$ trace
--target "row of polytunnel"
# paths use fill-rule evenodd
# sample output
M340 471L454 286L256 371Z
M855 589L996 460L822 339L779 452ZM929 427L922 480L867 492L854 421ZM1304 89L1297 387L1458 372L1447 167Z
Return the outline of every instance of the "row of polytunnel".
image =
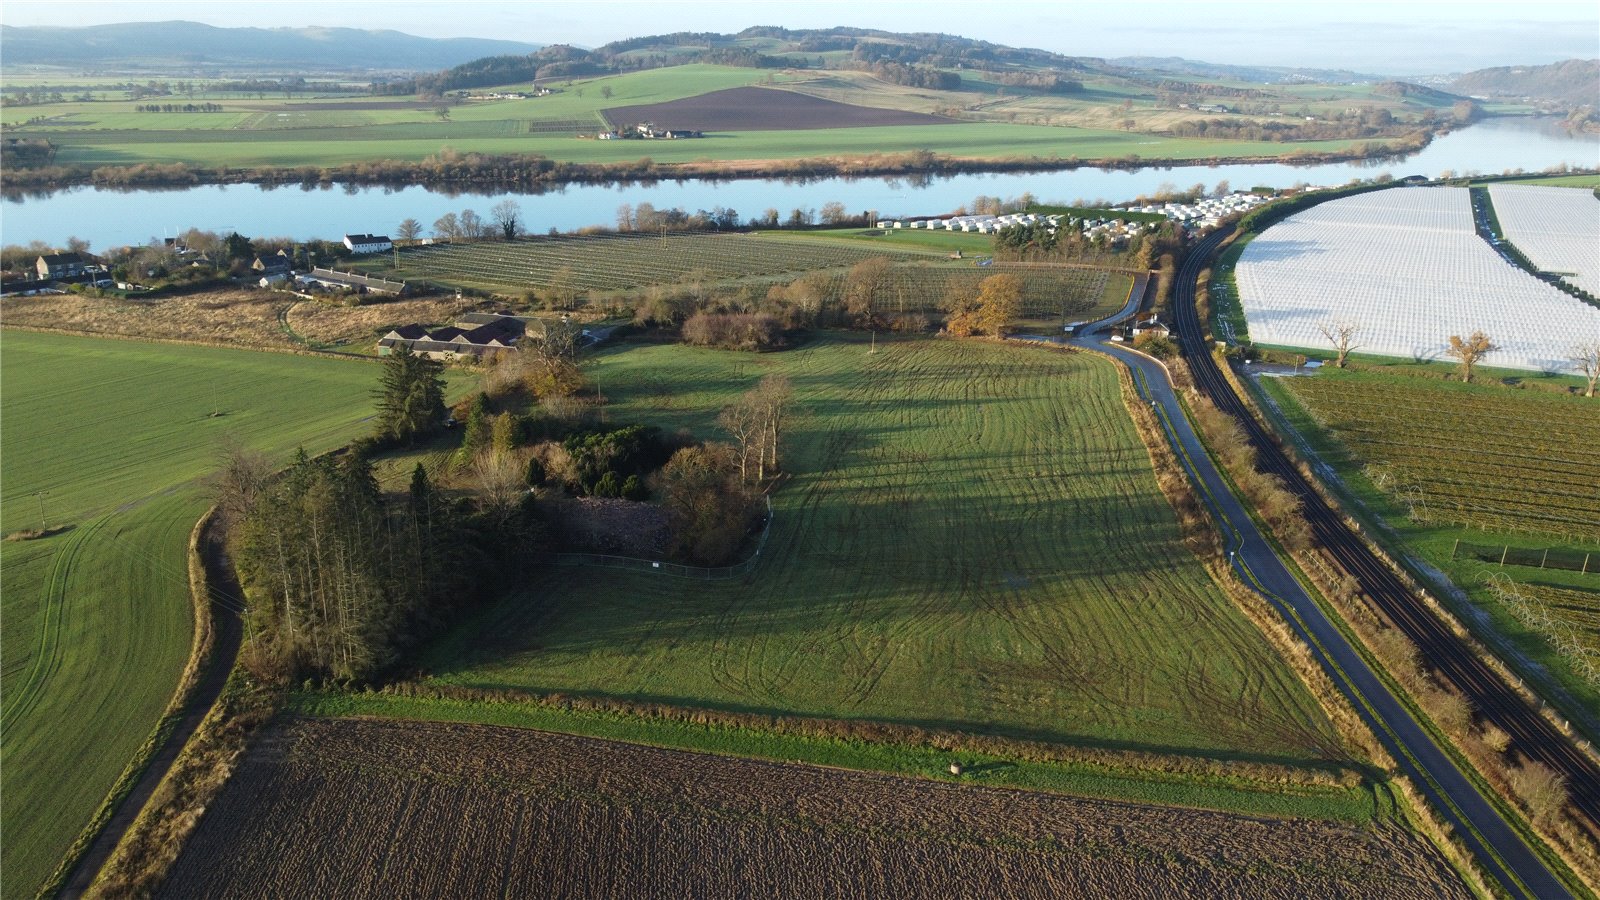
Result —
M1488 187L1495 211L1505 237L1541 270L1563 274L1564 279L1592 295L1600 297L1600 200L1591 189L1535 185L1495 184Z
M1600 339L1600 311L1513 266L1475 232L1469 190L1449 187L1405 187L1366 193L1325 202L1295 215L1257 235L1245 249L1234 272L1251 339L1260 344L1329 350L1335 347L1323 330L1341 324L1355 324L1358 352L1421 359L1445 359L1449 337L1483 330L1499 348L1483 360L1486 365L1544 371L1571 371L1577 344Z

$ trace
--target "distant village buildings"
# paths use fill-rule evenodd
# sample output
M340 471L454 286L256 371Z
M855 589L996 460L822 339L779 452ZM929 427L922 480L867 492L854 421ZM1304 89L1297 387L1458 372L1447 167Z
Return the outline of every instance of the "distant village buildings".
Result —
M701 138L705 136L702 131L683 129L668 129L649 123L640 123L619 129L600 132L596 137L601 140L640 139L652 140L659 139L680 139Z
M82 275L89 271L92 263L81 254L74 252L41 255L36 262L36 269L40 279L70 278Z

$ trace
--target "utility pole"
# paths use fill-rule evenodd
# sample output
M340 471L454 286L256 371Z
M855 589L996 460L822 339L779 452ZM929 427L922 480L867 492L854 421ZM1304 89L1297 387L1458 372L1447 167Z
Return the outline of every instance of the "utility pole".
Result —
M37 491L36 496L39 500L41 524L41 531L47 531L47 523L45 509L45 497L49 495L49 491Z

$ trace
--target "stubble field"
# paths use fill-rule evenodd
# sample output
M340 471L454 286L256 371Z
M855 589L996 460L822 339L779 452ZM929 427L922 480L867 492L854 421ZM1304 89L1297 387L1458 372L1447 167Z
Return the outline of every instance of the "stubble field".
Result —
M1434 850L1392 825L1358 826L1179 810L974 787L782 763L700 755L585 738L483 726L358 720L287 719L261 735L182 853L159 895L224 897L273 896L379 898L458 896L629 897L1073 897L1470 897Z

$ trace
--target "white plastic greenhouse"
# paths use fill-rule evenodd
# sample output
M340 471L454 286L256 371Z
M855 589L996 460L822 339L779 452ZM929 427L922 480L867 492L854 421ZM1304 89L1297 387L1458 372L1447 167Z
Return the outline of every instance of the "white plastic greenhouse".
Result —
M1235 273L1251 339L1261 344L1330 350L1333 346L1319 327L1341 322L1358 324L1357 352L1425 359L1444 359L1449 336L1482 330L1501 348L1483 359L1488 366L1549 371L1573 371L1571 356L1578 341L1600 339L1600 311L1513 266L1476 234L1467 188L1390 188L1328 201L1271 226L1245 247Z
M1496 215L1506 237L1536 266L1546 272L1563 273L1565 280L1592 295L1600 296L1600 201L1590 189L1533 185L1492 184L1489 190Z

